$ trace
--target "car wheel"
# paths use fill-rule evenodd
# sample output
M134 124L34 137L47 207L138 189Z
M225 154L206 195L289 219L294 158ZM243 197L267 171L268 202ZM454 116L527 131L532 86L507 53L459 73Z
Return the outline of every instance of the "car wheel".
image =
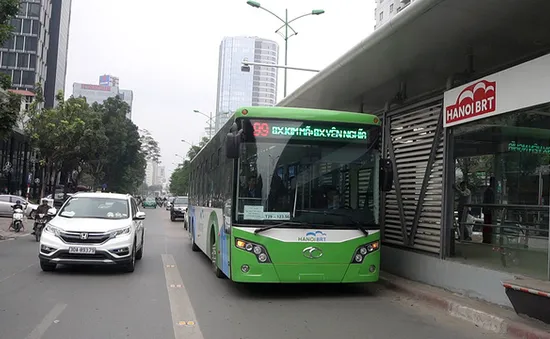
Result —
M32 210L29 215L30 220L31 219L35 219L36 211L37 210Z
M56 264L52 264L46 261L41 260L40 262L40 266L42 270L42 271L49 272L53 271L55 270L57 265Z
M215 240L214 235L212 235L213 241L212 239L211 250L211 260L212 268L216 277L219 278L223 278L224 276L223 272L220 270L217 264L217 248Z
M142 245L140 249L136 252L136 256L135 259L137 260L141 260L143 256L144 246L144 241L142 238Z
M173 223L175 221L175 217L172 215L171 214L170 219Z
M126 270L126 272L131 273L135 271L136 253L136 247L137 241L134 240L134 244L132 247L132 252L131 259L130 263L127 264L125 268Z

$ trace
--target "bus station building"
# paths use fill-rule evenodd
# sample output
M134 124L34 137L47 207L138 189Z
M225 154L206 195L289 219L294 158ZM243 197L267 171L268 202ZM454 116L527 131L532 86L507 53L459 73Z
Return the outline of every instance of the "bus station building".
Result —
M382 197L380 214L383 227L382 269L390 273L498 304L511 306L501 282L522 278L550 285L549 231L550 177L550 36L550 2L545 0L500 1L458 0L417 0L325 69L280 102L280 106L342 110L377 114L383 120L382 155L392 160L394 169L394 189ZM460 195L468 197L467 201L457 204Z

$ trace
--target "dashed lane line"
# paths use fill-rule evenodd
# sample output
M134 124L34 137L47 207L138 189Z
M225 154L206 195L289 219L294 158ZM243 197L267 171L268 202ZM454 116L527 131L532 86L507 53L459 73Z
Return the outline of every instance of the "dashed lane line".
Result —
M166 281L166 286L168 293L172 317L175 339L205 339L196 320L196 316L190 301L189 297L174 259L172 255L167 254L163 254L162 257Z
M67 306L66 304L56 304L47 314L43 319L25 339L40 339L44 335L47 330L57 319Z

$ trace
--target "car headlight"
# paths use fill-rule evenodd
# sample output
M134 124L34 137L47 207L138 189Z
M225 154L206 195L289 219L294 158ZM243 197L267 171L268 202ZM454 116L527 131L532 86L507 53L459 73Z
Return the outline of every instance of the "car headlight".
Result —
M112 231L111 234L111 238L113 238L124 235L128 235L131 231L131 227L128 227L124 228Z
M57 236L60 236L61 229L58 228L50 224L46 224L46 225L43 231L48 233L53 234Z

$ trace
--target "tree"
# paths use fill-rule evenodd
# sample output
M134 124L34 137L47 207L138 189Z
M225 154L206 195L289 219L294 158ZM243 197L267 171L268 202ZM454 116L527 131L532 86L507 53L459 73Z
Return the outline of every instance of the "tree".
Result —
M191 160L186 160L176 168L172 174L171 173L169 188L170 192L176 195L185 195L189 193L189 179L190 165L191 161L200 151L208 142L210 138L203 137L198 145L193 145L187 153L187 157Z
M11 87L11 78L5 74L0 73L0 139L3 139L10 134L18 119L21 105L21 98L19 95L9 92L3 92ZM10 24L11 19L18 13L20 1L18 0L0 0L0 46L4 44L4 42L10 39L12 35L13 28Z
M189 167L190 161L185 159L184 163L174 170L175 171L171 174L169 188L170 192L175 195L187 195L189 191Z
M10 82L7 87L2 86L0 89L0 139L5 139L11 132L13 128L16 124L18 120L20 112L21 104L21 96L4 90L9 88Z
M98 153L104 152L107 142L100 116L91 110L85 99L81 98L71 98L65 101L62 92L59 92L56 97L58 104L55 108L39 110L37 108L41 99L37 98L28 113L28 120L25 127L26 131L29 136L34 147L39 149L40 164L48 170L42 179L42 194L44 193L45 185L49 178L60 171L71 177L74 170L80 175L85 164L96 158Z
M11 19L17 14L19 10L20 0L0 0L0 46L7 40L11 38L12 34L13 28L10 24Z
M199 143L200 144L191 146L187 153L187 157L191 160L197 155L204 146L208 143L209 139L208 137L203 137Z
M104 155L103 162L104 182L107 186L109 191L113 191L127 193L133 193L139 190L145 176L146 156L142 151L142 147L137 126L133 122L126 117L130 110L129 105L118 97L106 99L103 104L93 104L92 109L97 112L101 113L103 126L105 130L105 134L108 139L107 147L108 151Z
M157 141L154 139L149 131L145 129L139 130L140 134L141 151L144 154L147 161L151 161L159 163L160 159L160 148Z

